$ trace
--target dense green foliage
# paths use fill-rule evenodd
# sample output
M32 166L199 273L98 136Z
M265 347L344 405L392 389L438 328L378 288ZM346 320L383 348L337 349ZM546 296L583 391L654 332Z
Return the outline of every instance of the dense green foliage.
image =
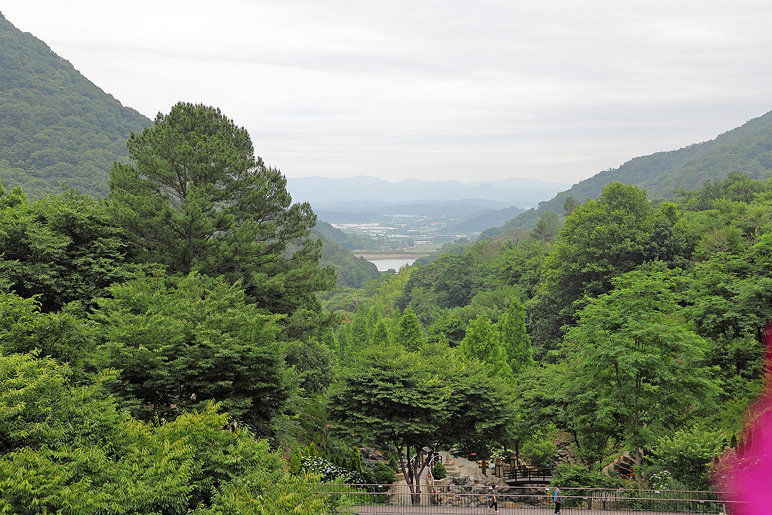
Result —
M39 197L62 190L62 185L99 198L108 194L108 172L114 160L126 161L127 154L125 142L131 131L140 131L152 122L134 110L125 107L85 78L68 62L54 54L47 45L30 34L19 31L0 14L0 179L6 187L22 186L27 195Z
M0 175L10 192L0 186L0 513L322 513L331 508L312 489L318 472L328 479L390 482L398 465L415 488L432 452L456 448L484 455L518 442L532 460L553 460L558 448L575 463L563 464L555 476L578 486L617 485L620 477L596 474L622 452L635 457L636 482L705 488L712 459L739 436L743 412L763 386L762 339L772 305L772 183L760 180L768 175L767 115L714 141L645 162L642 158L617 171L666 188L704 184L667 202L650 200L647 190L601 175L592 194L578 188L524 216L530 223L499 239L449 243L441 254L391 274L381 274L332 245L325 250L311 230L316 218L307 204L292 204L283 175L255 156L248 134L214 108L181 103L150 125L114 104L103 108L94 105L102 96L44 46L0 19L0 146ZM331 269L320 267L320 257L338 263L338 290L322 293L333 284ZM358 447L378 447L384 459L365 461ZM113 165L109 199L96 185ZM58 180L92 195L66 190L46 197ZM132 129L127 154L114 151ZM59 88L79 96L61 98Z
M217 413L214 406L207 406L200 412L188 413L169 423L154 426L138 423L119 410L101 386L111 374L99 376L95 382L81 387L72 386L67 366L33 356L16 354L0 357L0 512L19 514L54 513L95 514L216 514L220 513L277 514L301 508L308 513L323 513L324 500L313 491L311 481L285 476L281 459L269 449L266 441L256 441L248 430L223 431L227 417Z
M742 411L763 387L762 338L769 318L772 262L772 184L731 172L726 178L667 202L650 202L642 189L619 183L609 184L598 198L581 204L567 203L567 216L561 221L548 216L536 230L518 240L483 241L363 287L356 296L376 295L375 305L358 303L337 336L348 345L381 334L377 339L399 343L396 318L385 318L385 308L395 303L420 321L428 341L457 348L458 356L482 360L490 373L515 386L518 411L509 432L529 450L544 447L546 436L568 442L587 475L610 463L608 457L627 452L636 459L636 481L646 483L649 471L684 488L705 488L708 472L705 464L722 451L712 434L721 434L725 444L739 436ZM372 325L370 334L361 319L371 317L374 309L389 323ZM698 422L715 430L685 435L682 431ZM709 436L702 447L688 443ZM329 303L327 308L340 310L341 303Z
M532 459L551 459L560 440L580 464L564 474L597 485L614 482L591 475L622 451L636 457L636 480L705 488L709 462L738 431L742 412L762 386L761 339L769 310L772 184L734 175L668 203L651 204L642 190L616 183L607 187L599 198L574 207L553 237L554 219L521 241L480 243L366 283L361 290L330 298L328 320L309 303L287 315L271 314L251 297L240 276L183 272L168 255L158 264L144 254L146 272L139 268L136 242L110 220L105 205L73 192L30 201L18 188L0 197L0 232L8 249L25 245L26 251L5 252L0 260L4 292L0 300L0 365L11 370L4 387L14 399L0 408L3 435L0 466L25 471L34 495L10 478L0 499L14 510L36 495L50 508L94 497L98 512L128 495L136 497L122 512L183 513L194 501L201 511L229 502L248 513L270 513L253 489L271 488L315 502L303 474L323 464L340 479L390 481L388 464L362 460L351 444L378 446L397 459L415 489L431 452L456 447L483 454L518 440ZM269 437L231 462L235 470L271 470L243 484L235 472L223 474L215 455L201 455L186 431L223 436L229 449L240 434ZM294 457L285 476L268 442ZM164 473L163 491L149 487L140 496L138 488ZM87 423L63 425L55 421L91 417ZM116 482L91 483L109 472ZM318 454L305 446L317 442Z
M539 315L531 319L532 337L537 346L546 350L552 350L558 345L562 336L562 327L570 323L584 296L594 297L609 291L612 278L649 262L662 261L675 266L684 264L688 241L674 205L665 202L656 209L647 201L646 192L634 187L613 183L604 189L598 199L586 202L574 209L565 222L558 240L544 262L543 279L534 297L535 308L531 311Z
M230 415L259 430L281 411L288 397L288 379L283 371L281 348L275 343L279 329L275 316L261 315L256 305L246 303L244 290L218 279L192 274L184 278L143 277L110 288L111 297L100 300L100 309L92 316L101 329L100 343L93 356L97 369L120 368L124 369L117 392L125 402L140 401L132 415L139 419L171 418L185 411L200 410L211 400L219 401Z
M573 423L580 429L578 440L602 427L629 449L639 450L651 444L654 435L680 427L687 421L709 414L720 385L714 380L715 372L704 360L709 345L690 328L679 301L684 282L679 270L651 271L641 269L616 277L611 292L594 298L577 314L578 324L566 334L567 363L571 372L567 387L575 394L570 410ZM582 448L585 454L597 453L593 461L600 459L606 449L595 449L592 442L583 442Z
M696 424L690 427L677 429L672 435L664 435L659 438L656 447L658 465L668 471L671 477L677 478L681 484L675 486L707 489L710 485L710 464L714 457L720 453L725 443L725 433L722 431L706 429Z
M0 246L3 250L0 262L0 283L24 297L37 296L44 311L54 311L73 301L79 301L86 306L91 306L95 298L105 295L107 289L112 283L125 280L141 267L130 262L132 251L123 232L93 198L68 190L64 194L31 201L17 187L0 201ZM0 184L0 196L6 193Z

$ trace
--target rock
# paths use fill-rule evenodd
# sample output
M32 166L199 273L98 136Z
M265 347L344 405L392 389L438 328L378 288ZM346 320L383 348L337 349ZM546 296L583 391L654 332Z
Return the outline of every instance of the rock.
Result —
M360 447L359 450L360 454L366 459L375 461L378 460L382 460L383 457L381 452L369 447Z

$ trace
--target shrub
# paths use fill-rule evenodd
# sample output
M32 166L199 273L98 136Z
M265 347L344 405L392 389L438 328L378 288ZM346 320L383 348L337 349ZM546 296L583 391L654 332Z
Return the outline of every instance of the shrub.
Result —
M557 453L558 449L554 442L547 436L540 432L538 432L533 439L523 444L523 451L526 457L534 464L545 464L553 462Z
M291 475L299 475L302 468L302 455L299 449L295 449L291 455L289 460L288 469Z
M671 473L667 470L662 470L653 474L648 479L649 487L656 490L687 490L686 486L674 479Z
M443 479L447 476L447 472L444 466L441 462L437 462L434 467L432 471L432 474L434 478L438 480Z
M363 461L363 474L368 484L392 484L395 479L394 471L389 464L379 462Z
M346 469L335 465L329 461L319 456L304 456L302 459L303 470L318 475L323 483L337 483L360 484L366 483L365 478L357 472Z
M700 490L709 488L708 466L712 459L721 453L725 436L723 432L708 430L697 426L693 426L686 430L677 430L674 435L660 437L655 449L656 458L655 463L672 474L673 478L690 489Z
M562 487L573 488L615 488L621 486L621 481L617 478L610 477L605 474L593 471L584 465L572 463L560 463L554 470L552 484L558 484Z

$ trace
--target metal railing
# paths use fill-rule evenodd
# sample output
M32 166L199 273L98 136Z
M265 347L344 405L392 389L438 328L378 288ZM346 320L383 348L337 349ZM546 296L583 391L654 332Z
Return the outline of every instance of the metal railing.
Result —
M491 513L490 507L492 499L490 489L481 486L435 485L427 489L427 485L422 485L421 493L411 493L406 485L342 485L327 484L318 486L320 493L326 495L330 513L351 514L423 514L430 515ZM596 489L562 488L562 514L596 515L633 514L639 515L700 514L730 515L733 511L730 503L724 500L717 493L705 491L670 491L664 490ZM553 513L555 508L551 488L503 487L496 494L499 514L547 515Z

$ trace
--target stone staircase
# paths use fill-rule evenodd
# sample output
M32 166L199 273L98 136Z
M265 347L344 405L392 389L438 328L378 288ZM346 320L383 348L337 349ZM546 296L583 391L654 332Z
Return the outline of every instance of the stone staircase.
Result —
M456 464L455 460L452 456L448 455L447 457L443 457L442 461L445 468L449 477L458 477L462 474L462 470L459 465Z

